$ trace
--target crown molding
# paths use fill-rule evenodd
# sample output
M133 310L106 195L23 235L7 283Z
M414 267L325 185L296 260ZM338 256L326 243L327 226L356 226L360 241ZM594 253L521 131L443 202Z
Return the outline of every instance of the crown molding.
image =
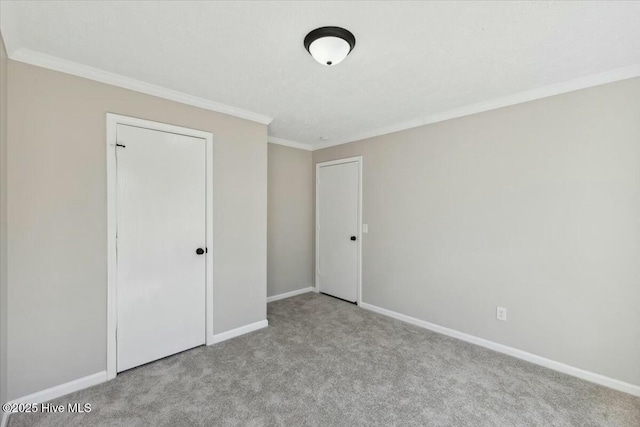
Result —
M338 138L333 141L315 144L313 150L317 150L345 144L388 134L422 126L426 124L422 118L419 118L392 124L392 125L382 127L369 131L356 134L346 138Z
M281 145L293 148L305 150L309 151L313 151L314 147L310 144L302 143L285 139L272 136L268 136L268 141L269 143Z
M254 112L235 107L159 86L114 73L81 64L27 49L21 48L9 54L9 59L61 72L127 89L208 110L233 116L267 125L274 119L270 117Z
M640 64L633 65L530 90L503 97L472 104L458 108L401 122L327 142L314 144L302 143L272 136L268 136L268 142L299 149L313 151L384 135L400 131L514 105L565 93L640 76ZM28 49L21 48L10 53L9 57L13 60L73 75L193 106L237 117L267 125L271 123L272 117L173 90L52 56Z
M510 106L548 97L601 85L640 76L640 64L616 69L605 72L517 93L512 95L481 102L415 119L394 124L326 143L314 144L313 151L318 150L400 131L470 115Z

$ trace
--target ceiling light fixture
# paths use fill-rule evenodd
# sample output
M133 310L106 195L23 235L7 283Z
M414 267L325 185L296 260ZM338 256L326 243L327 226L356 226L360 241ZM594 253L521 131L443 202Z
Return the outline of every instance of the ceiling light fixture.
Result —
M338 64L345 59L355 46L355 38L353 34L347 30L339 27L329 27L318 28L310 32L304 39L304 45L306 49L317 62L329 66Z

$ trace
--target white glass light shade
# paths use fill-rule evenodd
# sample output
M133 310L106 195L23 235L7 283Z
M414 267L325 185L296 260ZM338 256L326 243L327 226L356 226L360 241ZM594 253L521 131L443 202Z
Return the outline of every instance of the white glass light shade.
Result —
M330 36L322 37L312 42L309 46L309 52L316 61L324 65L335 65L344 60L349 53L351 48L348 42L342 38Z

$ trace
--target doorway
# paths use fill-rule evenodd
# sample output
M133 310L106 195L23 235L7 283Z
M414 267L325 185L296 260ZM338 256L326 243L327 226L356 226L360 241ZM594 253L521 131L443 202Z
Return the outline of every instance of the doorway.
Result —
M210 133L127 117L107 114L108 244L108 322L107 369L109 378L115 377L117 373L191 348L212 342L212 206L210 190L212 186L212 137Z
M361 300L361 260L362 198L362 157L355 157L316 164L316 291L354 303L359 304Z

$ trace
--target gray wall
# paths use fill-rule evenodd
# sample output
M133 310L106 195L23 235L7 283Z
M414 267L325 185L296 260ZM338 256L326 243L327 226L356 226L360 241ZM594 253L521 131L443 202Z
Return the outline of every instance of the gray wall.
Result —
M640 122L640 78L635 78L313 152L313 163L357 155L364 156L363 221L369 224L369 234L363 235L363 298L365 302L637 385L640 384ZM508 322L496 321L496 305L508 308Z
M7 205L6 201L7 179L7 83L8 78L7 67L8 61L3 39L0 33L0 404L7 402L7 297Z
M312 152L274 144L268 144L268 278L267 295L271 296L309 287L314 285L313 263L314 251L314 224L313 203L315 189L313 183Z
M8 259L9 265L8 398L12 399L106 369L106 342L107 276L105 112L113 112L212 132L214 144L214 299L214 332L218 333L266 319L267 153L267 128L263 125L9 60Z

